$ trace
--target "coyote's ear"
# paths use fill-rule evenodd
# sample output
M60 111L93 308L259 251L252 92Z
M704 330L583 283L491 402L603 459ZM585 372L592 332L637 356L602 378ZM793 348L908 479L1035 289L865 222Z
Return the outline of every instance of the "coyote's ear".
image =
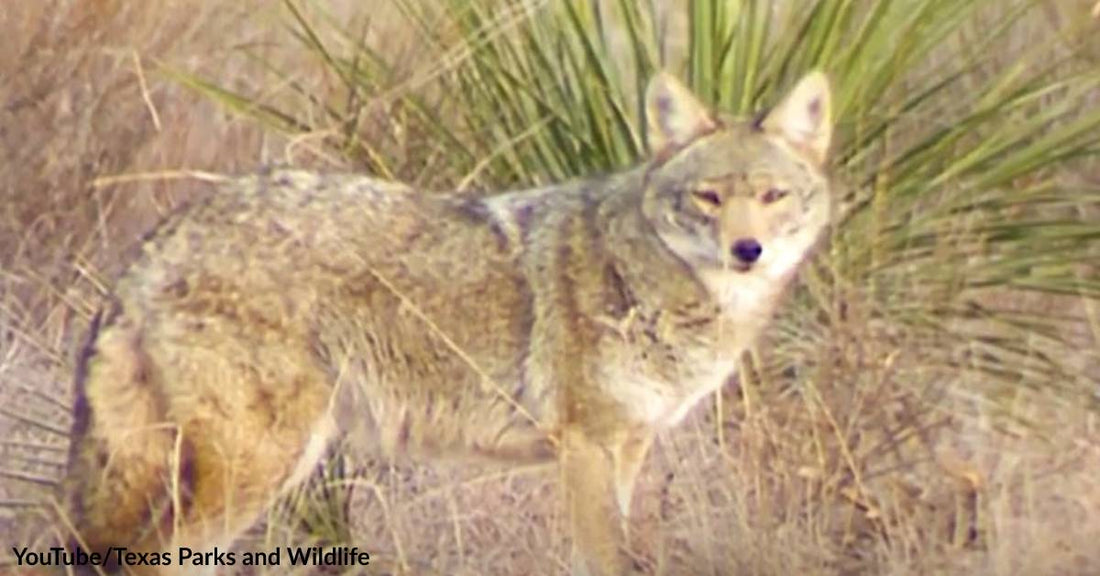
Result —
M824 163L832 135L831 96L827 78L821 71L815 71L805 76L780 104L764 120L762 125L765 130L779 135L797 148L802 150L820 165Z
M713 129L715 125L706 107L682 84L669 73L662 72L650 80L646 94L647 140L649 150L652 155L659 155L667 150L687 143L697 136Z

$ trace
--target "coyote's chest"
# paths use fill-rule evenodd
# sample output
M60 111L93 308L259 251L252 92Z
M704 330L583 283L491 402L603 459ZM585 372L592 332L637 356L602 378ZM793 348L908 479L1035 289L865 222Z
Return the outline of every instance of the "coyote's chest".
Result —
M736 365L734 358L704 358L690 366L678 380L674 381L654 376L652 372L643 369L625 370L618 373L619 381L611 390L614 397L621 402L634 421L660 428L671 428L680 423L694 406L707 395L717 390L735 373Z
M607 389L636 421L660 427L669 427L677 425L699 401L725 384L735 374L737 361L741 354L755 339L770 317L782 286L773 281L729 272L701 278L713 299L705 305L697 305L681 310L658 310L651 313L639 312L621 322L618 337L609 340L604 353L603 369Z

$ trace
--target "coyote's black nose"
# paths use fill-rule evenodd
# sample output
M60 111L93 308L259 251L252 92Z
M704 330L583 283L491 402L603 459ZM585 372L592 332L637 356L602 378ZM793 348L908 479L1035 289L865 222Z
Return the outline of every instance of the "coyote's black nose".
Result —
M762 252L762 247L757 240L750 238L744 238L736 241L733 246L731 251L734 257L743 263L748 264L752 264L758 260Z

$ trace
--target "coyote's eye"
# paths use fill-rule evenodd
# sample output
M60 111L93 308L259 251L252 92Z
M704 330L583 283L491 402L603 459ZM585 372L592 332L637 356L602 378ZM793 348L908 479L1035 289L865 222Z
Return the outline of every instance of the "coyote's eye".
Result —
M769 188L762 197L761 200L764 204L770 204L778 201L784 198L788 195L788 190L773 188Z
M704 211L712 211L721 206L722 200L718 193L714 189L705 188L692 191L692 197L696 204Z

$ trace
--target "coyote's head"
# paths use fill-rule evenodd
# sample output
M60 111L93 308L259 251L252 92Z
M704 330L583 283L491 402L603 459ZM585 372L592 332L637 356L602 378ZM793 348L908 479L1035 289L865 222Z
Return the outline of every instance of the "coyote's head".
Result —
M725 270L776 278L787 276L804 257L829 220L829 190L823 167L832 131L829 88L825 75L815 72L805 77L777 107L757 122L730 122L712 115L686 88L666 73L651 80L646 97L649 145L652 156L648 170L643 210L665 245L696 270Z

